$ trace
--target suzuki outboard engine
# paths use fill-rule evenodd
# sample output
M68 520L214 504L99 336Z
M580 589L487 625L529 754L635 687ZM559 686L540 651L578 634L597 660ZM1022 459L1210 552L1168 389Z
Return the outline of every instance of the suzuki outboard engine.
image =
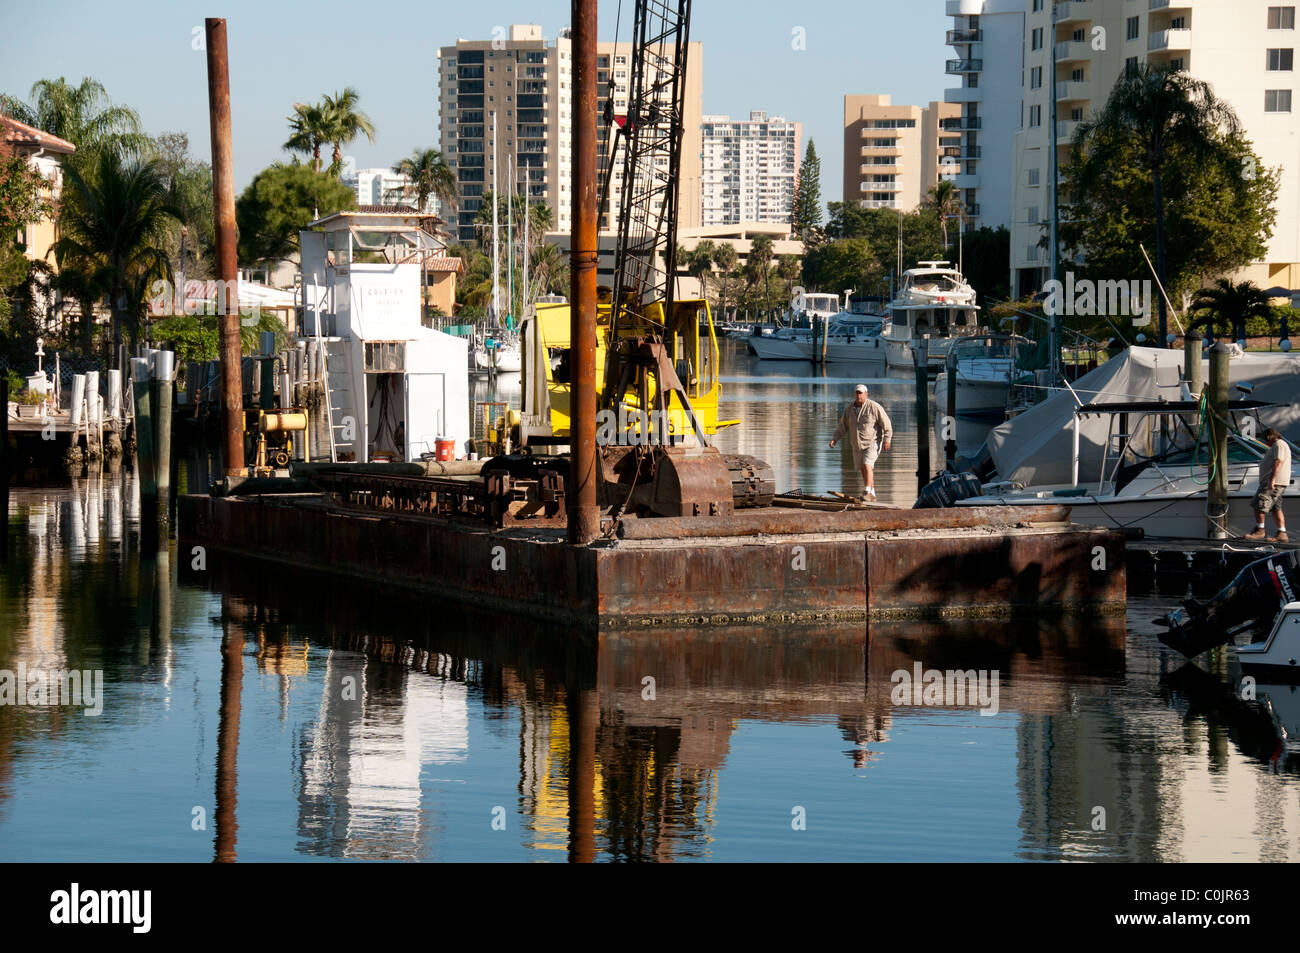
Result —
M1161 642L1190 658L1230 641L1240 632L1249 632L1251 642L1263 641L1268 635L1278 612L1288 603L1300 600L1300 551L1292 550L1265 557L1249 564L1219 594L1207 601L1188 599L1183 607L1156 621L1170 629L1158 637Z

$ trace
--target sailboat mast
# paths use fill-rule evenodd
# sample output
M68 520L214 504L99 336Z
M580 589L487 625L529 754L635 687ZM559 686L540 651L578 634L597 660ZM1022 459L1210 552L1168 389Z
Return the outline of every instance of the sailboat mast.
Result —
M523 211L524 227L522 265L523 271L522 285L523 289L522 296L521 317L528 317L528 299L530 291L529 280L530 234L529 209L530 167L525 167L525 182Z
M492 193L493 197L492 208L492 250L493 272L492 305L493 319L499 321L500 315L500 290L498 211L498 198L500 193L498 177L496 113L492 114L492 170L493 174Z
M1057 0L1052 0L1051 8L1050 55L1050 78L1049 95L1050 99L1049 158L1050 193L1049 248L1049 267L1050 279L1054 282L1058 281L1059 261L1058 232L1059 217L1058 206L1058 155L1057 68ZM1051 332L1051 381L1054 386L1061 377L1061 334L1059 314L1054 310L1049 316ZM1048 296L1045 308L1051 308L1057 296Z
M511 327L513 323L514 307L515 303L513 277L514 273L515 251L513 235L513 223L514 173L515 159L513 146L508 156L507 177L507 247L508 251L507 266L507 317L506 326Z

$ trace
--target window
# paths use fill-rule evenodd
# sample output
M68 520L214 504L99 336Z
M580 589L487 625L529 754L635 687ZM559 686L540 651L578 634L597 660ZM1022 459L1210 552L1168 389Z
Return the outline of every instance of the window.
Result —
M1080 122L1083 118L1083 109L1079 107L1071 108L1071 113L1070 118L1072 122Z
M1043 8L1043 0L1033 0L1032 8L1032 12L1041 12Z
M1295 29L1295 6L1270 6L1268 10L1267 29Z
M1128 57L1125 62L1125 70L1127 75L1131 76L1135 74L1138 68L1138 57L1134 56L1135 57Z
M1040 181L1040 169L1036 168L1031 168L1027 170L1027 184L1031 186L1039 185Z
M1185 71L1185 62L1183 58L1178 57L1176 58L1171 58L1169 62L1169 67L1171 71Z
M1086 37L1084 29L1080 28L1073 31L1070 39L1075 42L1084 42Z
M1030 127L1037 127L1041 125L1041 105L1032 105L1030 108Z
M1026 220L1027 224L1034 224L1039 222L1039 208L1030 206L1028 210Z
M1071 77L1071 81L1080 83L1085 81L1085 71L1081 68L1076 68L1072 70Z
M1172 18L1169 29L1178 30L1183 30L1187 29L1186 17L1180 16Z
M1267 49L1267 69L1270 71L1293 71L1293 49Z
M1126 25L1126 40L1133 40L1139 38L1140 26L1140 18L1136 16L1127 18Z
M1292 90L1286 90L1266 90L1265 112L1291 113Z
M1042 85L1042 76L1043 70L1041 66L1031 68L1030 75L1030 85L1031 89L1039 89Z
M1038 50L1042 48L1043 42L1043 28L1035 28L1031 34L1031 50Z

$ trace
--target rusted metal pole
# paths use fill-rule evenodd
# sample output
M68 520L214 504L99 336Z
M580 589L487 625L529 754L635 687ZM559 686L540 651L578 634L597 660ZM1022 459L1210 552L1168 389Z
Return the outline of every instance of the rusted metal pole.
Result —
M220 705L217 744L217 762L215 788L215 804L214 861L221 863L235 862L237 854L237 756L239 741L243 668L244 634L239 622L231 624L223 619L222 665L220 687Z
M1228 488L1227 473L1228 429L1230 373L1230 352L1224 341L1219 341L1209 350L1209 378L1208 391L1210 448L1207 456L1212 470L1207 491L1207 539L1223 539L1227 537Z
M239 473L244 469L243 423L240 324L237 284L238 280L231 122L226 25L225 18L207 18L205 22L212 152L216 261L219 280L217 286L217 310L220 327L220 353L224 407L223 430L223 453L227 475Z
M597 503L595 425L597 402L595 388L596 363L597 205L597 0L572 0L574 117L573 142L571 265L571 486L569 490L568 539L572 544L587 545L599 535L600 521Z

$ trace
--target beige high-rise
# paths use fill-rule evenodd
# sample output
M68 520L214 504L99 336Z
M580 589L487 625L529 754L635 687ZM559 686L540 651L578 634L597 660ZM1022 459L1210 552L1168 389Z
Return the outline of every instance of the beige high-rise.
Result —
M504 190L512 155L516 190L522 191L526 169L530 177L530 200L548 203L553 212L556 231L571 229L572 43L567 30L551 42L544 39L540 25L512 25L507 34L481 41L460 40L439 50L440 136L444 155L457 175L457 204L454 230L462 241L476 238L474 223L484 192L493 189L492 120L497 124L497 172ZM679 226L694 227L702 222L702 44L693 42L687 53L684 128L678 199ZM629 43L598 43L598 120L602 182L611 129L603 121L606 102L613 96L615 114L626 113L631 60ZM610 214L602 218L602 229L616 227L621 194L621 168L612 178Z
M942 129L940 121L960 116L961 110L958 104L931 102L928 106L892 105L889 95L845 95L844 100L844 201L868 208L895 208L905 212L915 209L950 167L954 174L960 136Z

